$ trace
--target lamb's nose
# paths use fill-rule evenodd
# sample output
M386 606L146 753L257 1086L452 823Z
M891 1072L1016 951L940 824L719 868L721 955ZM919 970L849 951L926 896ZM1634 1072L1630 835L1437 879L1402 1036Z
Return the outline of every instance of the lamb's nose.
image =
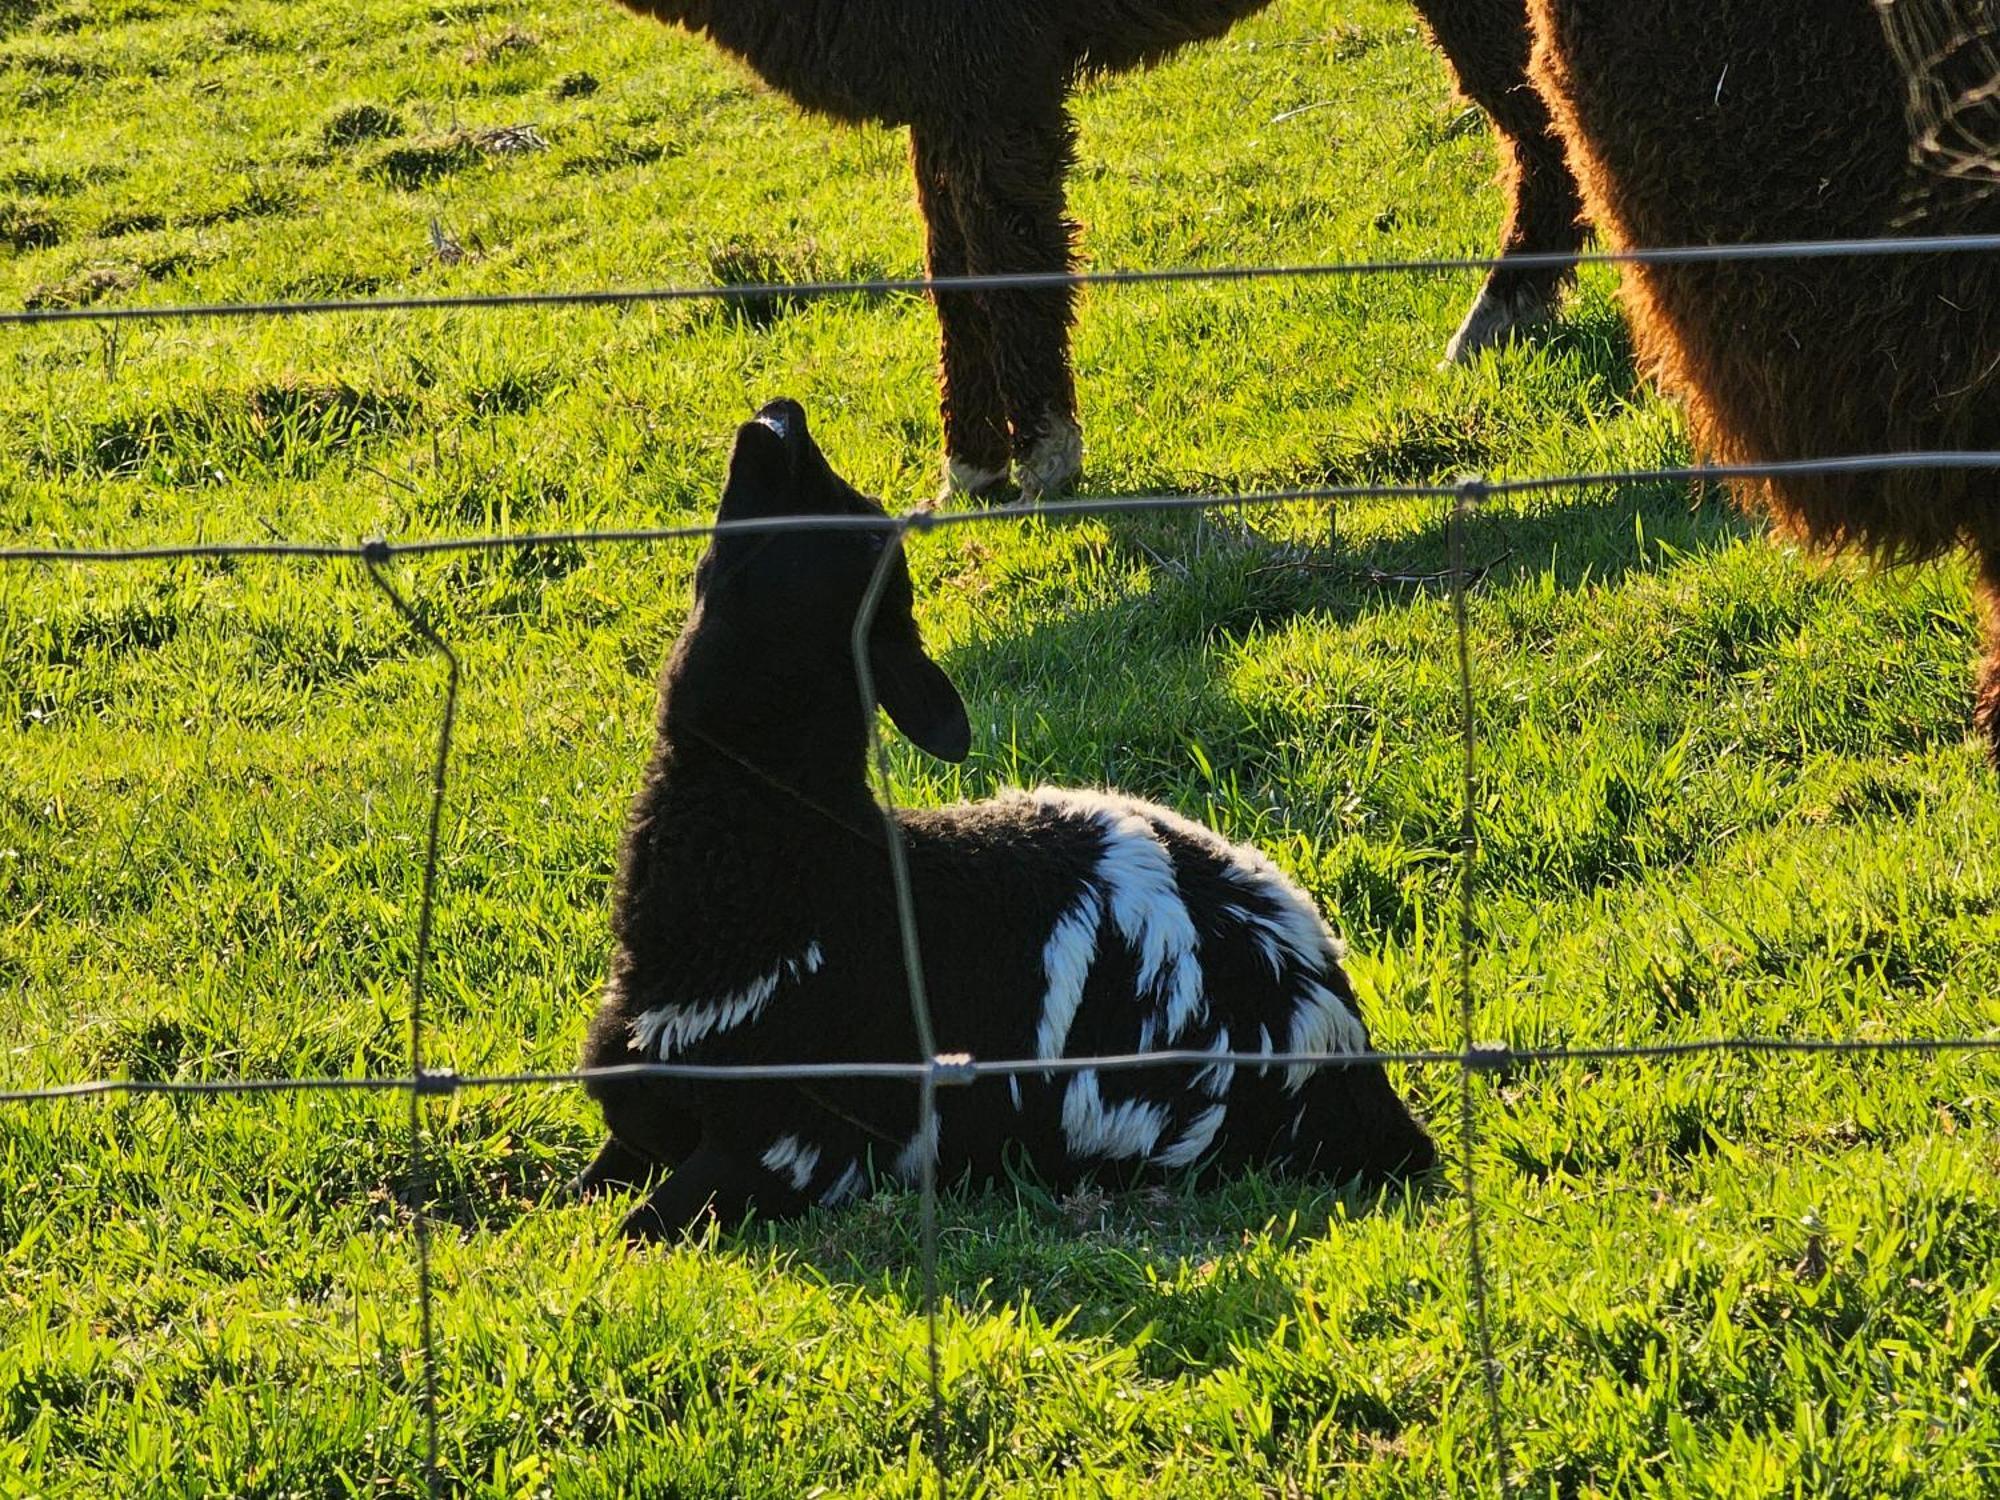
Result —
M795 443L807 434L806 416L802 406L791 398L781 398L765 404L756 414L755 420L770 428L789 444Z

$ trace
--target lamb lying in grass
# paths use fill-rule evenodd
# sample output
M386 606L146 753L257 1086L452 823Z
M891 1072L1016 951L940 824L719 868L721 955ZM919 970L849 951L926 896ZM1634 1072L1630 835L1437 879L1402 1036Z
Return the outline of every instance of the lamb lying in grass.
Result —
M1045 788L901 817L938 1046L984 1059L1052 1059L1177 1048L1218 1054L1209 1065L996 1078L939 1091L935 1133L919 1132L917 1090L908 1080L816 1079L808 1083L625 1079L593 1081L611 1137L577 1184L584 1190L663 1179L625 1224L636 1239L677 1234L707 1219L780 1218L858 1198L879 1178L911 1180L931 1155L942 1179L993 1177L1014 1151L1051 1185L1165 1169L1226 1170L1259 1163L1328 1177L1378 1180L1430 1168L1434 1149L1376 1064L1233 1066L1222 1053L1360 1053L1370 1045L1334 939L1311 902L1266 859L1162 808L1107 792ZM656 1061L726 1064L917 1060L884 828L865 773L867 732L849 634L888 537L883 531L719 535L697 568L694 608L661 678L655 749L631 815L616 892L612 974L583 1054L589 1067ZM831 471L795 403L779 401L738 432L717 520L884 513ZM923 650L899 554L868 641L879 705L919 747L953 761L969 751L969 722L955 686Z

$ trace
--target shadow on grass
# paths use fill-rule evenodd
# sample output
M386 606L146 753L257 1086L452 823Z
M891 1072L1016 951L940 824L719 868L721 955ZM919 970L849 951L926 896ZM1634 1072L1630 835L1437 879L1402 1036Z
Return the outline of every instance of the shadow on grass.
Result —
M951 792L977 798L1012 784L1099 784L1165 803L1268 850L1303 839L1315 889L1356 933L1408 935L1437 896L1457 840L1456 659L1450 610L1448 504L1438 501L1420 528L1349 551L1284 549L1192 514L1116 518L1103 551L1146 566L1152 580L1066 592L1032 579L1033 606L1000 605L1015 623L974 635L944 658L972 710L976 753ZM1541 631L1561 635L1575 595L1667 568L1680 570L1754 532L1727 504L1691 507L1684 487L1659 485L1468 518L1466 553L1476 577L1472 626L1481 649L1531 650ZM1509 710L1489 694L1479 701L1487 735L1506 732ZM1636 803L1605 823L1623 826L1644 812ZM1342 837L1365 826L1366 841Z
M1411 534L1372 540L1357 549L1341 541L1308 549L1269 542L1251 531L1228 509L1101 515L1111 554L1164 574L1173 584L1105 606L1087 606L1022 634L1014 631L959 648L949 665L978 672L1018 653L1021 642L1068 632L1089 633L1105 614L1144 616L1119 622L1120 633L1137 624L1153 648L1190 648L1249 629L1313 615L1343 624L1405 606L1414 595L1448 595L1451 583L1450 499L1408 501L1432 512L1425 524ZM1698 495L1685 485L1653 482L1592 489L1588 499L1575 500L1562 491L1531 498L1518 510L1494 504L1473 512L1466 523L1466 564L1477 585L1486 588L1547 572L1559 590L1614 586L1634 571L1654 571L1670 558L1714 553L1762 531L1716 492ZM1327 514L1325 502L1296 502ZM1122 499L1127 492L1108 489L1101 498Z
M1371 542L1360 550L1303 549L1274 545L1226 520L1193 513L1116 516L1107 520L1109 554L1151 570L1155 584L1075 604L1054 601L1036 611L1036 623L977 636L948 653L946 664L981 719L981 705L997 706L1002 727L1047 723L1027 744L1019 734L1003 748L1018 763L975 765L975 774L1038 775L1054 781L1106 781L1143 795L1158 794L1164 767L1185 768L1191 742L1211 753L1234 744L1275 746L1301 735L1326 740L1327 723L1305 724L1285 701L1247 702L1217 670L1213 650L1307 620L1354 628L1384 617L1413 614L1408 654L1445 660L1438 603L1450 592L1449 502L1437 501L1427 522L1413 533ZM1546 575L1560 592L1615 586L1628 576L1722 551L1755 529L1720 499L1696 508L1682 486L1650 485L1565 504L1558 496L1523 512L1478 511L1466 522L1466 552L1477 595ZM1143 641L1144 674L1106 669L1131 660ZM1066 747L1058 756L1035 750L1041 741Z
M1641 385L1629 325L1616 300L1573 297L1570 304L1556 319L1516 332L1516 345L1568 362L1573 362L1580 378L1602 380L1605 389L1623 401L1635 394Z
M1112 515L1104 519L1113 552L1171 573L1201 602L1225 605L1213 618L1215 629L1315 615L1345 623L1405 604L1414 593L1448 594L1451 586L1451 499L1407 501L1430 513L1424 524L1410 534L1372 540L1357 548L1337 540L1307 552L1266 542L1250 533L1226 511ZM1466 566L1477 584L1486 587L1548 572L1559 590L1615 585L1633 572L1655 570L1668 556L1711 554L1761 531L1720 495L1696 496L1686 485L1642 482L1610 489L1598 485L1581 501L1562 491L1528 499L1518 510L1495 502L1472 512L1465 525Z
M1299 1319L1306 1292L1293 1253L1374 1215L1423 1217L1450 1192L1441 1172L1398 1188L1375 1190L1252 1173L1198 1189L1167 1185L1111 1189L1088 1184L1056 1195L1027 1181L944 1191L939 1207L938 1295L969 1316L1013 1305L1070 1335L1128 1343L1149 1379L1203 1372L1226 1360L1235 1345L1263 1342L1282 1322ZM722 1245L764 1244L827 1284L891 1297L915 1310L924 1295L918 1194L890 1189L837 1213L820 1213L794 1224L748 1228Z
M1149 1379L1204 1372L1228 1358L1233 1347L1262 1342L1281 1322L1299 1320L1307 1291L1294 1254L1375 1217L1426 1220L1453 1197L1446 1171L1442 1169L1385 1189L1249 1171L1212 1183L1085 1184L1058 1192L1019 1174L998 1182L941 1184L937 1224L939 1297L966 1318L985 1318L1011 1306L1072 1337L1101 1338L1128 1345ZM794 1272L843 1294L885 1299L915 1314L924 1302L920 1195L886 1183L879 1191L849 1206L782 1223L755 1222L707 1240L699 1253L723 1256L769 1252ZM515 1204L524 1213L559 1212L570 1206L564 1172L545 1179L539 1204ZM432 1205L433 1219L469 1233L499 1228L518 1215L461 1219ZM608 1234L641 1193L598 1199ZM641 1247L634 1255L668 1253Z

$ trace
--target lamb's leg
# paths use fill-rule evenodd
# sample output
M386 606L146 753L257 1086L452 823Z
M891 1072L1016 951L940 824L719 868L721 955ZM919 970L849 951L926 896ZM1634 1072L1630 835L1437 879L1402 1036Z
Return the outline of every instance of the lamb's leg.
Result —
M989 496L1007 482L1010 452L1006 413L994 359L992 331L986 311L976 296L967 292L937 293L936 303L941 337L940 382L945 449L945 491ZM924 127L912 127L912 163L927 234L927 264L931 277L965 276L970 268L963 234L950 187L949 154L940 150Z
M1981 664L1974 716L1974 729L1987 739L1990 755L1996 766L2000 766L2000 541L1979 549L1980 574L1979 589L1985 614L1985 657Z
M627 1240L641 1243L695 1233L712 1221L725 1230L739 1224L754 1210L764 1219L782 1219L802 1213L809 1205L805 1197L762 1166L747 1163L711 1142L704 1142L625 1221L621 1229Z
M1417 7L1455 72L1461 91L1483 108L1499 132L1507 210L1499 242L1502 257L1522 252L1574 253L1581 249L1586 231L1578 186L1568 167L1546 105L1529 81L1531 37L1526 0L1416 0ZM1551 318L1575 269L1570 263L1551 268L1515 269L1502 265L1491 271L1444 354L1446 364L1467 362L1481 350L1504 343L1516 332Z
M572 1199L587 1200L606 1190L626 1189L645 1185L655 1177L663 1165L633 1148L614 1135L608 1137L594 1159L568 1183L567 1192Z
M982 275L1066 271L1071 265L1074 226L1065 216L1064 177L1074 158L1074 127L1060 108L1029 124L994 124L975 140L954 141L947 172L971 270ZM1082 450L1069 348L1075 289L1064 287L982 293L991 326L996 368L1012 431L1012 451L1023 498L1030 501L1061 492L1080 471Z
M596 1158L568 1185L572 1197L586 1198L601 1190L641 1186L689 1156L701 1142L699 1120L675 1108L656 1083L641 1079L593 1079L587 1088L603 1110L609 1137ZM608 1050L593 1047L585 1052L585 1065L599 1067L642 1060L626 1050Z

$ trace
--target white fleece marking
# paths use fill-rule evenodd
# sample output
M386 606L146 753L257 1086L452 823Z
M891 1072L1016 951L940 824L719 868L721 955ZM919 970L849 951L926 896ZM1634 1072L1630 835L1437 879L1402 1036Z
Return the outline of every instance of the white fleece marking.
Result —
M824 961L819 942L813 941L800 956L783 959L741 988L713 1000L684 1004L670 1004L645 1011L631 1020L628 1027L634 1047L643 1055L654 1055L666 1062L709 1035L724 1032L756 1020L786 977L794 981L818 971Z
M806 975L816 974L823 965L823 951L818 941L814 939L797 959L785 959L783 966L788 975L795 981Z
M1240 910L1276 976L1279 971L1275 950L1280 950L1294 962L1316 972L1339 960L1343 947L1325 922L1316 905L1259 852L1248 848L1233 849L1235 857L1227 872L1233 882L1262 899L1245 908L1231 907L1232 912Z
M787 1134L779 1137L762 1155L761 1160L765 1167L775 1173L787 1176L795 1191L803 1192L817 1167L820 1155L819 1148L802 1143L796 1136Z
M1314 902L1263 852L1251 845L1230 843L1212 830L1168 810L1147 806L1147 814L1158 826L1209 849L1225 861L1224 873L1234 884L1257 899L1245 904L1227 903L1219 908L1220 913L1246 927L1276 978L1282 977L1284 957L1318 972L1339 959L1344 949Z
M1061 1058L1080 1003L1087 978L1096 953L1103 904L1095 890L1087 886L1058 920L1043 947L1043 967L1048 985L1036 1034L1037 1057L1047 1060Z
M1137 800L1099 791L1042 786L1024 795L1035 805L1074 819L1096 823L1104 845L1090 880L1120 934L1138 958L1137 995L1160 1003L1168 1046L1206 1009L1198 952L1199 937L1177 883L1169 851L1155 831L1155 823L1179 823L1177 816Z
M1190 1078L1190 1086L1199 1089L1212 1099L1219 1099L1225 1096L1232 1085L1236 1064L1219 1060L1200 1069ZM1220 1031L1215 1041L1207 1050L1219 1058L1233 1050L1230 1032L1225 1028Z
M1307 981L1301 986L1292 1017L1287 1050L1304 1053L1359 1053L1367 1050L1368 1040L1362 1023L1338 996L1317 982ZM1296 1064L1287 1068L1285 1087L1288 1092L1298 1092L1317 1069L1314 1065Z
M1014 1109L1018 1112L1023 1108L1018 1075L1010 1074L1007 1081L1009 1091Z
M1245 928L1271 972L1273 980L1280 979L1284 973L1285 960L1278 938L1269 925L1260 921L1250 913L1244 912Z
M858 1162L850 1160L843 1170L821 1194L819 1200L821 1206L834 1207L849 1200L861 1191L866 1181Z
M1105 808L1096 815L1107 839L1096 873L1118 930L1140 959L1136 985L1142 995L1152 995L1164 1002L1165 1039L1171 1046L1205 1007L1200 966L1196 956L1199 938L1176 881L1171 858L1148 820L1135 812Z
M939 1140L939 1118L932 1114L929 1132L919 1131L914 1133L891 1166L891 1175L905 1184L914 1184L920 1181L925 1158L934 1163L938 1160Z
M1243 893L1243 900L1219 903L1213 915L1242 927L1273 977L1294 991L1284 1051L1332 1054L1367 1050L1366 1034L1357 1017L1321 980L1336 975L1342 947L1315 904L1260 850L1227 842L1212 830L1156 805L1101 792L1042 786L1024 795L1034 804L1073 819L1097 824L1103 848L1085 889L1062 915L1043 948L1048 988L1036 1037L1039 1058L1062 1057L1099 947L1106 914L1137 959L1136 998L1157 1005L1137 1018L1137 1051L1174 1045L1209 1012L1199 957L1200 936L1175 874L1168 838L1198 846L1221 860L1224 876ZM1133 1154L1122 1149L1155 1123L1159 1108L1139 1102L1105 1106L1094 1075L1078 1074L1065 1091L1064 1129L1077 1154ZM1191 1081L1212 1100L1224 1097L1234 1082L1234 1065L1215 1062L1197 1072ZM1310 1064L1285 1068L1286 1089L1296 1093L1315 1070ZM1259 1051L1267 1058L1278 1049L1268 1024L1258 1026ZM1234 1049L1226 1031L1205 1049L1219 1055Z
M1066 1142L1073 1155L1121 1159L1144 1156L1152 1150L1170 1117L1165 1106L1141 1100L1127 1100L1108 1107L1101 1095L1096 1071L1088 1069L1073 1076L1064 1096L1062 1119Z
M1175 1168L1191 1165L1210 1148L1226 1114L1226 1106L1215 1103L1197 1115L1180 1137L1170 1146L1153 1154L1152 1161L1158 1165Z

